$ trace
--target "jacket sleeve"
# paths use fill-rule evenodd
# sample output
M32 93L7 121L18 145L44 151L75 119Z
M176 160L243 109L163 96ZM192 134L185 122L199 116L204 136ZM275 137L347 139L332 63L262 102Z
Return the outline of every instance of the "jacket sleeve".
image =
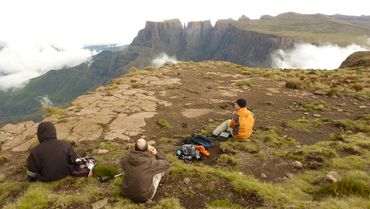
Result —
M162 158L158 159L157 160L157 155L161 157L161 156L157 154L156 157L156 159L152 159L154 160L153 166L154 172L155 174L164 172L168 170L169 168L169 163L166 159Z
M69 145L68 151L68 155L69 163L70 164L72 165L76 163L77 156L76 153L75 153L73 148L72 145Z
M27 178L29 181L33 181L37 180L37 176L39 175L39 170L36 163L34 158L32 152L31 152L28 157L27 160Z
M235 114L237 113L235 113L232 118L230 125L231 128L235 128L236 127L237 119L238 121L238 116Z

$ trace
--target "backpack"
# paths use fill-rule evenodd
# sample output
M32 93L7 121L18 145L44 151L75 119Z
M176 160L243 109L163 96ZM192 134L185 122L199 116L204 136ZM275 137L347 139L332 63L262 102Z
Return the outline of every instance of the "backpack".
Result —
M214 138L209 137L201 135L195 134L191 134L191 139L187 141L190 143L203 146L204 147L207 149L211 148L214 141Z
M177 151L176 154L177 157L182 159L187 163L191 163L195 161L196 160L201 159L201 154L198 149L196 149L195 145L191 144L183 144L182 146L181 144L180 150Z

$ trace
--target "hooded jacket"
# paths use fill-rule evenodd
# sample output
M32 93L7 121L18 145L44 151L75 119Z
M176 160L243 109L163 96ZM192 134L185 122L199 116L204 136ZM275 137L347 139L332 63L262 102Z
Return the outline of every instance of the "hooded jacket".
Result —
M248 137L252 134L253 130L254 120L255 122L254 114L245 107L238 109L234 115L231 121L230 126L233 130L233 134L238 140L243 141L247 140Z
M30 151L27 161L28 172L37 173L37 179L46 182L60 179L66 177L70 173L74 163L76 159L76 155L72 147L68 142L57 140L57 136L55 126L50 122L41 122L38 127L37 134L40 144Z
M127 156L123 158L121 163L123 169L125 173L123 185L123 194L127 197L136 202L144 202L151 198L154 192L153 179L153 175L164 172L169 169L169 165L168 161L163 158L158 154L154 157L146 152L134 150L135 151L130 152Z

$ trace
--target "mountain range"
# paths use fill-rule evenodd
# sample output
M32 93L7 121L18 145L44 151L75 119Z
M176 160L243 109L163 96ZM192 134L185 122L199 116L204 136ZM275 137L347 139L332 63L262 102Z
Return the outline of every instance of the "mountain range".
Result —
M352 43L365 44L368 40L368 34L370 34L370 16L351 16L337 15L329 16L320 14L308 15L293 13L285 13L275 17L269 16L263 16L257 20L252 20L244 16L236 20L219 20L213 27L210 21L190 22L184 27L178 19L161 22L147 22L144 29L140 30L130 45L123 49L105 50L93 57L91 62L81 64L75 67L51 71L39 77L32 79L24 88L0 93L0 124L27 119L40 119L42 114L42 105L39 99L48 98L55 106L65 106L76 97L101 85L105 85L116 77L127 73L130 69L144 67L152 64L152 60L162 53L175 57L179 60L186 61L221 60L254 67L271 67L271 53L278 49L291 49L295 43L304 42L318 44L327 42L342 45L347 45ZM99 46L94 48L99 50Z

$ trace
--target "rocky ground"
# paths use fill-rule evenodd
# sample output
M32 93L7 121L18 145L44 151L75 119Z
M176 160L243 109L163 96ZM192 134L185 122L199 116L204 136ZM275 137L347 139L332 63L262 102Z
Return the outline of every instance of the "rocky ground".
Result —
M58 138L72 142L79 156L93 156L102 165L108 165L121 171L119 161L132 147L134 141L140 137L145 138L172 162L170 173L164 179L154 199L146 204L137 205L120 196L121 177L102 183L93 178L68 178L48 184L25 182L25 163L29 150L38 143L35 134L37 123L27 122L6 125L0 129L0 206L7 208L93 208L300 208L354 208L369 207L370 181L370 140L370 102L369 69L343 69L335 71L280 70L249 68L227 62L207 61L199 63L187 62L157 68L153 67L133 71L127 75L113 80L111 84L79 97L66 109L46 107L44 121L52 121L57 126ZM249 142L241 143L232 141L216 142L210 150L210 157L194 164L186 164L174 156L179 144L193 133L209 135L214 128L224 120L230 118L233 108L232 101L241 97L246 98L256 117L255 131Z

